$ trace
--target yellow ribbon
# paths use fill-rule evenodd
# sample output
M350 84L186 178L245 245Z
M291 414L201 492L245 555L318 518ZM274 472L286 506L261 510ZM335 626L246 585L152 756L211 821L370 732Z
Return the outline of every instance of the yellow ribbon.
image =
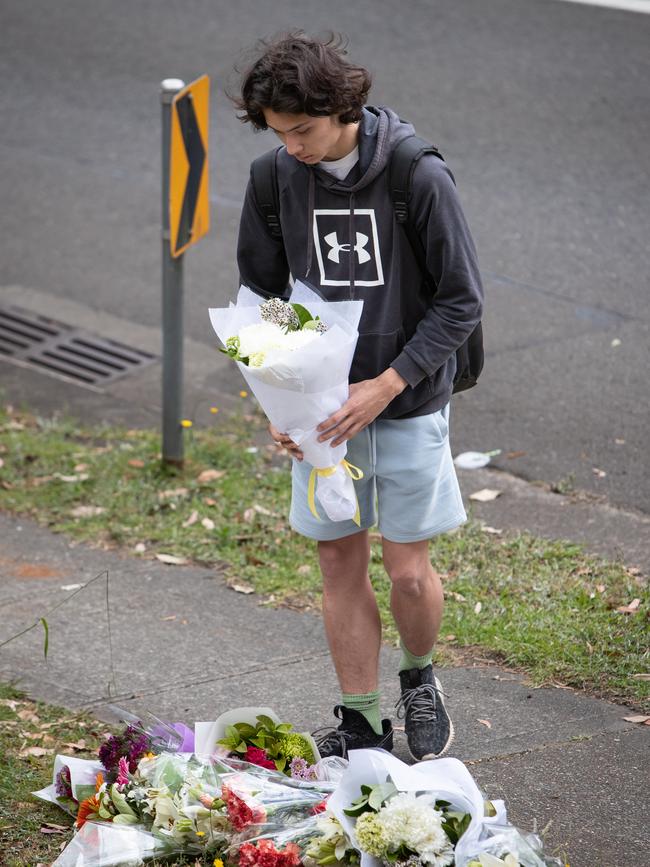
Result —
M318 477L328 477L333 475L336 471L338 466L342 466L353 481L357 481L363 478L364 474L361 469L353 465L344 459L339 465L333 467L323 468L312 468L309 479L308 486L308 501L310 510L317 519L321 520L316 508L315 499L316 481ZM357 499L356 509L353 521L360 527L360 509Z

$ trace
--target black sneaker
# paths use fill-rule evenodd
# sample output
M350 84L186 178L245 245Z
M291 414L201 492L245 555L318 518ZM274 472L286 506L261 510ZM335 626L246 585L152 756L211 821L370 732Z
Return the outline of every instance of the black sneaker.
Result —
M436 758L441 756L449 749L454 737L454 727L444 705L443 695L440 682L433 674L431 663L426 668L400 671L401 697L396 705L397 717L405 719L405 731L411 756L416 761Z
M348 708L343 705L337 705L334 709L335 716L342 720L341 725L336 729L330 729L321 734L322 728L313 733L321 757L337 756L347 758L348 750L367 748L381 748L391 752L393 745L393 732L390 720L386 719L382 720L383 734L377 734L361 712Z

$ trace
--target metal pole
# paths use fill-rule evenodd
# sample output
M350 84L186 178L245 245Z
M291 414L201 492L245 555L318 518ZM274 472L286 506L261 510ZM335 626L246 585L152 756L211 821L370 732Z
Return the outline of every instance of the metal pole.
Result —
M163 340L162 389L162 460L164 464L182 467L184 459L182 417L183 369L183 255L173 259L170 250L171 244L169 211L171 117L171 105L174 95L185 86L181 79L166 79L161 84L162 120L162 318Z

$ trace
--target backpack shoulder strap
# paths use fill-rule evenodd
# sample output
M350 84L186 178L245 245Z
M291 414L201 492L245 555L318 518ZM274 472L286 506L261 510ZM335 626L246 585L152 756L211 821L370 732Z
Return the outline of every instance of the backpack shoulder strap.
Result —
M403 228L417 261L425 281L433 293L436 289L435 282L427 270L425 252L413 221L409 219L409 204L411 196L413 174L417 163L424 154L432 154L442 160L443 158L437 147L416 136L410 136L401 140L391 153L389 167L389 187L396 220Z
M258 206L266 222L269 232L273 238L282 239L282 233L279 212L279 202L277 172L277 156L281 146L266 152L252 162L251 167L251 179Z

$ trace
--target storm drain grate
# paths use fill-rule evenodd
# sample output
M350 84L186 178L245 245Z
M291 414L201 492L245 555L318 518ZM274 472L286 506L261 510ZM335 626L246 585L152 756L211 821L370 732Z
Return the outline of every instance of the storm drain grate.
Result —
M0 307L0 356L35 367L51 374L63 376L91 386L100 386L135 371L157 360L157 356L92 334L82 330L13 306Z

